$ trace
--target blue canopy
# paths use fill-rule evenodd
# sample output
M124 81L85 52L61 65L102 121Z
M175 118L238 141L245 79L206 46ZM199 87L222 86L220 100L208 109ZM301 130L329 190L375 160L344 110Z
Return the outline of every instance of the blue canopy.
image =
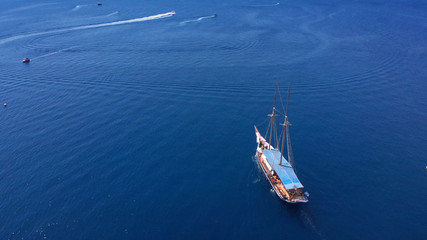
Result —
M289 189L302 188L303 186L297 177L292 167L284 157L282 155L282 165L279 165L280 163L281 152L276 149L271 149L273 150L263 150L264 155L266 156L267 160L280 178L283 183L284 184L286 189Z

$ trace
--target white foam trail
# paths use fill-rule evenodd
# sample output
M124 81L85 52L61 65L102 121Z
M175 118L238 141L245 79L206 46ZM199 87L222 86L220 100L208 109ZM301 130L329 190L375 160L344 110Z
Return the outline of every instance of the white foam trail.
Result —
M147 21L171 17L176 13L172 11L173 12L169 12L161 14L145 17L119 21L107 23L88 25L81 26L61 29L49 31L33 33L14 36L8 38L2 39L0 39L0 45L9 42L24 38L43 35L50 34L60 33L72 31L88 29L112 26L125 24L134 23Z
M105 17L107 17L115 15L119 13L120 12L116 11L115 12L105 15Z
M34 60L45 57L53 55L64 51L72 49L77 47L78 46L74 46L72 47L71 47L63 49L50 53L40 56L33 58L31 59Z
M278 2L274 4L257 5L251 5L248 7L272 7L280 5L280 3Z
M72 10L72 11L76 11L82 8L83 7L89 6L89 4L84 4L86 5L76 5Z
M254 180L253 179L252 183L255 184L259 182L260 182L260 178L258 178Z
M98 24L75 27L67 29L67 30L71 31L74 30L78 30L87 29L96 28L108 26L120 25L124 24L140 22L146 21L159 19L173 16L176 13L172 12L168 12L168 13L161 14L145 17L127 20L118 21L109 23Z
M3 11L3 13L10 13L14 12L23 11L35 8L51 5L54 5L58 3L41 3L43 4L38 4L22 7L17 8L8 10L7 11Z
M189 20L180 22L180 25L184 25L191 22L196 22L200 21L204 19L210 18L214 18L216 16L212 15L210 16L206 16L198 18L193 20Z

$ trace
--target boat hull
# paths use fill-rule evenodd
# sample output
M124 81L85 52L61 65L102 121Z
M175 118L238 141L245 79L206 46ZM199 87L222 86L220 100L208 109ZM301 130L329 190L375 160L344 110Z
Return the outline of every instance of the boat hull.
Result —
M257 152L256 156L255 154L256 160L259 166L263 172L265 176L269 182L277 196L282 200L288 202L289 202L278 190L276 186L273 183L270 177L269 176L267 169L266 171L266 166L262 163L261 162L261 157Z
M296 204L297 203L304 203L309 201L307 200L297 200L291 201L283 192L283 187L278 186L272 182L274 181L271 175L272 174L269 174L267 166L262 161L262 155L257 152L255 155L256 161L259 166L276 194L280 199L288 203Z
M294 204L297 203L304 203L309 201L304 195L303 188L287 190L282 182L282 181L277 175L271 166L263 152L263 150L268 149L274 149L260 134L255 127L256 132L257 140L258 145L256 155L255 153L256 160L259 166L272 187L277 196L282 200L286 202Z

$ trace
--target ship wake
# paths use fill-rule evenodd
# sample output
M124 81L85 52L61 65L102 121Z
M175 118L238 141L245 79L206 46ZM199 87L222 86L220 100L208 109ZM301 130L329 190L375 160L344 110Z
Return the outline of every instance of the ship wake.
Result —
M86 5L76 5L72 10L72 11L76 11L84 7L91 6L88 4L84 4Z
M112 15L116 15L120 12L118 11L114 11L116 12L113 12L109 14L105 15L105 17L114 16Z
M156 15L139 18L132 19L128 20L124 20L106 23L86 25L74 27L60 29L56 30L48 31L33 33L26 34L14 36L8 38L2 39L0 39L0 45L9 42L24 38L43 35L50 34L64 33L67 32L81 30L91 29L104 27L120 25L134 23L149 21L154 20L171 17L174 15L174 12L166 12L168 13L158 14Z
M277 2L273 4L264 4L250 5L247 7L255 7L253 8L260 7L274 7L280 5L280 4L281 3Z
M46 57L60 53L64 51L66 51L77 47L78 46L75 46L71 47L63 49L53 52L43 55L33 58L32 59L32 60L36 60L37 59Z
M203 20L206 19L212 18L216 17L214 15L210 15L210 16L199 17L199 18L191 20L188 20L180 22L180 25L184 26L185 25L188 23L194 22L198 22Z

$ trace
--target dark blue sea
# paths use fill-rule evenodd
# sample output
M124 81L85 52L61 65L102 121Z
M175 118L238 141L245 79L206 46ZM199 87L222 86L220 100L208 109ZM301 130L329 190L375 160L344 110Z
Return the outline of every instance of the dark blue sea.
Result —
M171 1L105 0L97 7L97 1L19 0L0 0L0 239L319 239L323 240L362 239L427 239L427 1L338 1L283 1L251 0ZM296 173L310 195L308 204L291 205L279 200L254 160L256 148L254 125L265 133L272 108L276 81L280 87L282 100L286 103L287 87L292 86L288 111ZM31 58L31 63L20 63L24 57ZM175 11L175 16L157 15Z

